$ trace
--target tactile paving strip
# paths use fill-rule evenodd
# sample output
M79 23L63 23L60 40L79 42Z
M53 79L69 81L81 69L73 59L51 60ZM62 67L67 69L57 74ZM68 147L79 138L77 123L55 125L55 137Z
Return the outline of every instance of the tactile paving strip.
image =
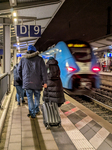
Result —
M87 149L91 150L95 150L95 149L88 141L83 135L74 125L65 115L60 109L61 121L62 119L62 125L69 137L72 141L78 150L83 150Z

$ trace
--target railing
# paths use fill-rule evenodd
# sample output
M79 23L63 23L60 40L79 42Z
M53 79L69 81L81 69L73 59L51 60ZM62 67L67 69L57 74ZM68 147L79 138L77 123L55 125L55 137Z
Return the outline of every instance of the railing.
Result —
M11 84L14 78L13 71L13 68L10 73L10 80Z
M5 95L5 94L9 92L9 88L10 84L8 84L9 82L8 83L9 77L10 76L6 73L5 73L1 75L0 78L0 108L1 106L1 105L3 98Z

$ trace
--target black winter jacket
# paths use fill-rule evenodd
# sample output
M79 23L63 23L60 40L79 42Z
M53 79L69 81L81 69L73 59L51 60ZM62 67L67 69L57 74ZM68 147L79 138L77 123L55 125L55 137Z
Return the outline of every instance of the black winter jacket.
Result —
M42 82L43 84L47 83L47 74L45 65L44 61L42 57L38 56L38 52L34 52L33 50L33 54L31 50L31 53L24 55L24 56L20 61L20 62L18 66L18 71L19 75L23 82L23 89L30 89L41 90L42 88Z
M48 74L47 72L47 89L44 89L43 96L43 100L46 101L50 101L55 102L59 105L57 106L61 106L61 103L62 105L65 101L63 90L62 83L60 77L58 78L60 79L53 80L49 79ZM54 65L52 64L57 64L58 66L58 64L57 60L53 59L51 59L46 63L46 67L48 71L48 65L50 64Z
M22 81L19 76L17 68L18 66L18 65L17 63L14 67L13 73L14 75L14 86L18 85L18 86L22 85Z

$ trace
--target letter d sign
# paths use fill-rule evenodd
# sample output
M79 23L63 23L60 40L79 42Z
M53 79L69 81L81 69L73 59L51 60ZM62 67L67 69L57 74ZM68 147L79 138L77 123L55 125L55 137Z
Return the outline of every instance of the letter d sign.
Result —
M17 25L17 36L20 37L28 37L28 25Z

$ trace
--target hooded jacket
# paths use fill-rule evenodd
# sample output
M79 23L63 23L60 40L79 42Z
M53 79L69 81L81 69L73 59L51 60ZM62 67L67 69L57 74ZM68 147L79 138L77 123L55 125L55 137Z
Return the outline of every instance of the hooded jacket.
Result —
M28 51L26 55L24 55L24 56L20 61L19 65L18 66L18 71L19 75L23 82L23 89L41 90L42 88L42 82L43 84L47 83L47 74L45 65L44 61L42 57L38 56L38 51L35 51L37 52L30 50L32 51Z
M46 64L47 74L47 89L44 89L43 96L43 100L45 101L49 101L56 102L58 105L59 106L65 102L65 100L63 90L62 83L60 77L58 78L60 79L53 80L49 78L48 74L48 70L49 64L53 64L51 65L55 64L53 65L58 65L58 61L53 58L54 59L49 59Z
M17 68L18 66L18 65L17 63L14 67L13 73L14 75L14 86L17 86L15 85L20 86L22 85L22 81L19 76Z

